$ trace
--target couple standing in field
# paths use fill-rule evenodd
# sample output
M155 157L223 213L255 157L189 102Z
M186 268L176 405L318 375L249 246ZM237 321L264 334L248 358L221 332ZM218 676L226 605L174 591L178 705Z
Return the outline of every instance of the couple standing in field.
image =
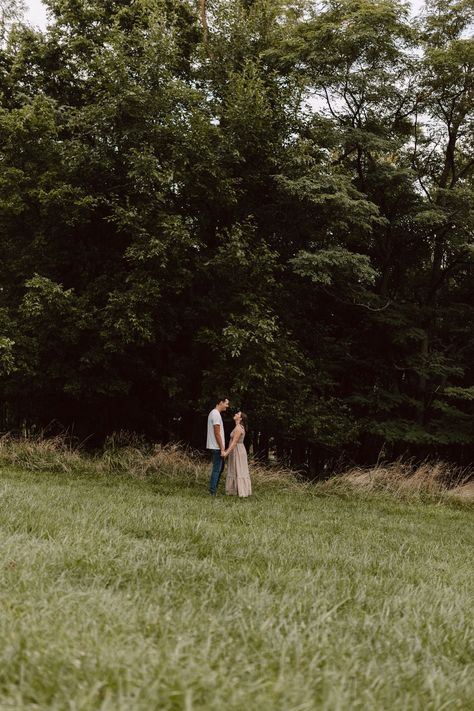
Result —
M225 439L223 422L221 413L226 411L230 404L227 397L219 397L216 402L215 408L209 412L207 428L207 448L212 454L212 468L209 486L209 491L212 496L216 496L219 480L227 458L228 463L225 487L225 494L230 495L237 495L243 498L251 495L251 483L249 473L247 453L244 443L247 424L247 417L243 411L237 411L233 417L235 426L230 435L229 447L225 449Z

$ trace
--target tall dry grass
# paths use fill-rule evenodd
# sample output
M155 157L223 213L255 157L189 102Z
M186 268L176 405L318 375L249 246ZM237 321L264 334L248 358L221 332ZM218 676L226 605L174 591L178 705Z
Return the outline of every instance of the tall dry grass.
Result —
M102 450L90 455L79 446L71 445L64 436L19 438L7 434L0 437L0 466L39 472L55 472L70 475L108 476L126 475L142 479L151 478L166 478L190 484L206 482L209 476L209 460L202 453L178 443L163 445L149 445L137 436L124 432L120 432L107 439ZM386 492L399 497L427 496L438 497L463 495L471 497L474 469L460 468L443 461L418 463L411 461L398 460L391 463L381 463L374 467L353 467L323 482L309 483L298 473L284 467L266 466L251 460L251 476L254 484L278 488L287 491L304 492L310 489L326 493L350 494Z
M92 475L99 476L128 475L142 479L155 477L177 479L187 482L205 482L209 477L209 462L207 457L201 453L179 443L164 445L148 445L132 434L120 432L107 439L102 450L94 454L89 454L80 447L71 445L64 436L18 438L7 434L0 437L0 466L16 468L30 471L63 473L67 475ZM279 487L289 491L303 489L309 486L298 474L284 467L264 466L256 462L251 465L252 480L256 483Z
M199 479L204 462L197 454L177 444L148 446L137 438L125 437L122 432L109 438L101 451L94 454L87 453L79 446L72 446L64 436L18 438L7 434L0 438L0 466L5 466L39 472L45 471L63 473L69 475L81 475L85 474L103 476L126 474L141 478L153 475L178 476L193 480Z
M381 463L374 467L353 467L326 481L320 487L327 490L375 492L389 492L394 495L401 497L420 495L436 496L457 495L462 494L474 477L474 468L462 468L444 461L428 461L418 462L400 459L393 462Z

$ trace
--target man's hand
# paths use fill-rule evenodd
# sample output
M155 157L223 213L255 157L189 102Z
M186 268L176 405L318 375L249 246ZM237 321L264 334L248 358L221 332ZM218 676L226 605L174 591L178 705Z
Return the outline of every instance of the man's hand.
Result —
M221 456L221 457L225 457L226 456L226 452L225 449L222 448L220 452Z

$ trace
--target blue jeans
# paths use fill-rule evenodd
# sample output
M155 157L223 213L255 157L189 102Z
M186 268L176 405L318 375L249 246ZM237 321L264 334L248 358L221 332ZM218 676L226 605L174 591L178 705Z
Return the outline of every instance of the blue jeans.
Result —
M212 468L210 480L209 485L209 490L212 496L216 494L219 482L220 476L224 467L224 459L221 455L220 450L216 449L211 450L212 456Z

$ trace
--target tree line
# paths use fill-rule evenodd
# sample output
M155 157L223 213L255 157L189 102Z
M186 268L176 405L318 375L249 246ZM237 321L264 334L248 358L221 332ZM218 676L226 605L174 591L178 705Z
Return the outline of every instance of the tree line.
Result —
M474 460L474 72L473 7L470 1L429 0L416 19L402 0L198 0L47 0L50 22L45 32L13 20L15 3L2 0L0 46L0 430L57 427L98 442L114 430L134 431L156 441L180 440L202 447L205 415L221 393L249 414L255 453L265 458L271 450L283 461L315 473L331 469L341 457L367 463L381 456L437 456L464 463Z

